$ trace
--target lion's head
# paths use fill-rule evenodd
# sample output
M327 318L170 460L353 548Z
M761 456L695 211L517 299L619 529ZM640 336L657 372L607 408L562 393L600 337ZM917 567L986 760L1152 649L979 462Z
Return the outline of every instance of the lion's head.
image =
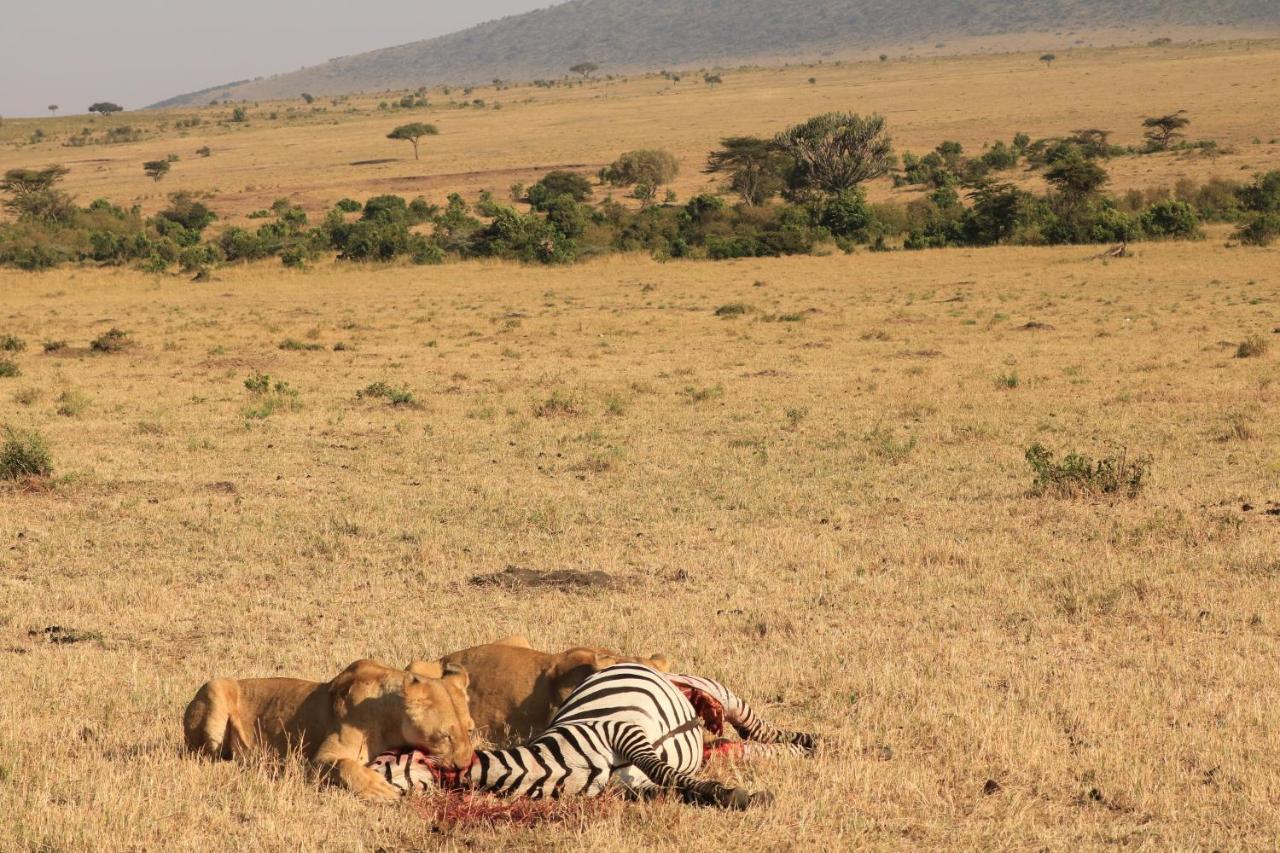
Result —
M474 725L468 706L467 689L470 680L465 669L455 665L442 667L439 677L430 677L388 667L372 661L360 661L353 664L330 683L329 692L338 718L354 720L357 716L381 730L388 746L406 746L415 748L437 758L444 765L463 769L472 761Z

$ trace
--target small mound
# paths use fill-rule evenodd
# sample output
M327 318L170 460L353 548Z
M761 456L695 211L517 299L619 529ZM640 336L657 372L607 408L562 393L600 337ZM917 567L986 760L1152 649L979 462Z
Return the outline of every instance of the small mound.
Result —
M617 579L603 571L558 570L540 571L509 565L504 570L493 573L472 576L469 581L474 586L492 586L507 589L530 589L545 588L567 590L614 589L617 585Z

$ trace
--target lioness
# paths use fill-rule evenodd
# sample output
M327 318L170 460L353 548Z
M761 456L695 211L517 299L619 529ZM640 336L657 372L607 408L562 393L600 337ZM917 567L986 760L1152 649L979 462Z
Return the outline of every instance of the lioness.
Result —
M449 654L436 661L416 661L407 666L409 671L429 678L438 677L450 666L463 666L471 676L468 692L470 712L481 735L496 745L523 743L544 730L557 710L574 690L593 674L616 663L639 663L661 672L670 670L666 657L657 653L648 658L629 657L598 648L576 647L557 654L532 649L527 638L518 635Z
M327 684L289 678L217 679L204 684L184 712L184 732L189 750L215 758L236 759L255 749L267 748L282 756L297 748L331 783L341 785L368 800L390 801L399 798L399 791L365 765L387 749L409 745L439 758L443 765L465 768L472 759L474 725L467 706L468 673L457 665L441 666L434 678L398 670L370 660L355 661Z

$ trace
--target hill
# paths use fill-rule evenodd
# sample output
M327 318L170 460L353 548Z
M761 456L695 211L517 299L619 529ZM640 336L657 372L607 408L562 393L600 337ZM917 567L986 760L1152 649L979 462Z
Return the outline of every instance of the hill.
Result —
M168 99L152 106L159 107L204 103L211 99L266 99L296 97L299 93L340 94L441 84L560 76L575 62L594 62L607 72L766 59L842 56L868 50L939 49L939 40L1030 33L1052 34L1059 44L1088 43L1081 35L1105 33L1111 42L1134 41L1152 32L1204 27L1268 28L1280 27L1280 5L1272 0L1044 0L1031 4L1018 0L663 0L572 0L550 8L500 19L445 36L341 58L290 73L214 87Z

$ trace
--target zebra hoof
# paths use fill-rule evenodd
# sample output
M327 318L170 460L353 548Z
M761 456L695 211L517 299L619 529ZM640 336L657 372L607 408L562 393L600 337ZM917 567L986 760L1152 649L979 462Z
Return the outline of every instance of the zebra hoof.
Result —
M718 792L717 803L720 807L737 811L746 810L752 803L752 795L743 788L730 788L724 787Z

